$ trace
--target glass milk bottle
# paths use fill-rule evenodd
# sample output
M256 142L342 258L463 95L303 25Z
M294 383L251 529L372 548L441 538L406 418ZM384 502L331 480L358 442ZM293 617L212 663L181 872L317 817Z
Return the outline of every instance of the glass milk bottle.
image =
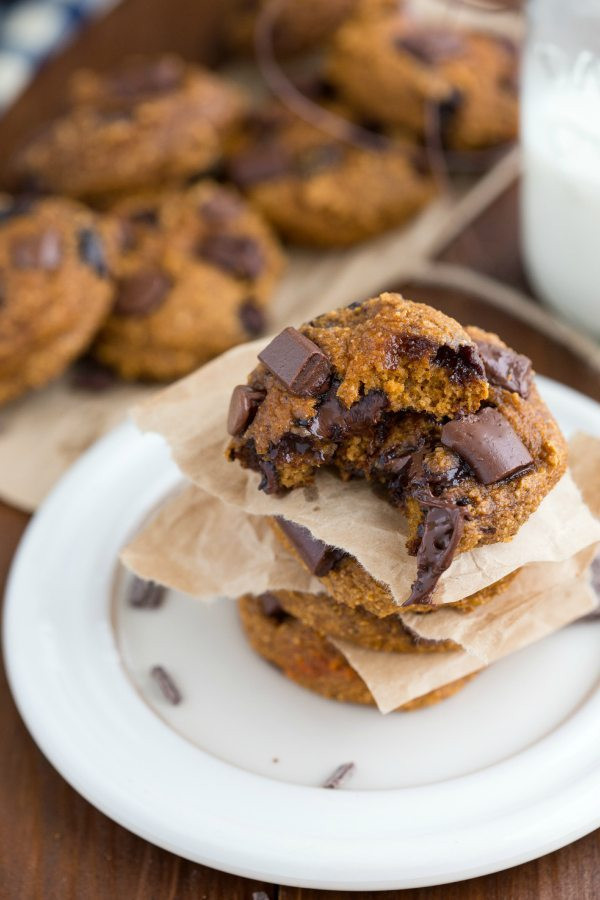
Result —
M522 83L522 137L524 164L522 194L522 225L525 259L531 280L540 297L577 325L600 337L600 0L529 0L529 34L523 61Z

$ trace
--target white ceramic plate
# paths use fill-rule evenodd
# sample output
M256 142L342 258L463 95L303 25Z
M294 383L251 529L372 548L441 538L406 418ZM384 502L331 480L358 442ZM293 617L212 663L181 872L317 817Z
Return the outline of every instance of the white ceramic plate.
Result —
M454 881L513 866L559 847L600 826L600 623L579 623L493 666L452 699L424 711L383 717L374 710L334 704L295 686L248 650L229 600L207 605L173 593L159 611L132 610L124 601L124 578L116 563L120 548L153 508L180 480L162 441L125 424L96 445L64 477L31 523L13 565L5 607L4 648L10 683L23 718L43 752L68 781L94 805L133 832L187 858L230 872L286 884L343 889L407 888ZM600 406L561 385L540 378L543 393L567 433L580 428L600 435ZM182 689L183 703L169 707L148 675L150 666L164 664ZM340 762L355 761L357 771L348 786L333 792L317 787Z

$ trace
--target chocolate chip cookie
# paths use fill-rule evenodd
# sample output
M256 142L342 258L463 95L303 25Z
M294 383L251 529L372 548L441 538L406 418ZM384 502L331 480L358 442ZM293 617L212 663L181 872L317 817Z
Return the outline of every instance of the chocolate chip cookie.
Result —
M126 379L170 380L183 375L232 346L261 334L265 327L267 306L282 267L282 256L271 230L234 190L205 179L187 189L143 194L119 202L111 211L121 226L122 251L116 269L117 283L115 304L93 347L94 357Z
M344 478L367 478L408 518L408 552L417 555L418 576L406 605L427 604L439 578L456 553L512 538L567 469L567 448L562 434L534 386L530 362L493 335L476 328L464 329L455 321L426 305L412 302L388 292L370 300L328 313L297 329L287 328L259 353L259 363L244 386L237 387L231 400L229 458L261 473L259 488L270 494L311 484L319 467L327 466Z
M351 12L357 0L286 0L284 4L279 4L273 26L273 45L276 55L287 56L316 47L329 37ZM255 44L255 30L258 17L268 4L269 0L234 0L227 5L224 24L227 44L236 53L253 53Z
M87 348L102 321L109 312L114 290L109 274L116 250L117 232L113 224L73 201L51 198L36 201L2 196L0 200L0 403L4 403L28 390L45 384L58 375Z
M405 223L425 206L435 193L434 180L424 164L423 155L418 148L404 140L371 136L365 132L360 139L354 135L349 111L334 102L328 102L326 111L335 114L349 140L336 139L320 124L310 123L278 105L269 105L251 118L249 126L231 147L228 159L228 174L287 240L300 244L327 247L339 247L353 244Z
M385 623L392 622L400 610L389 588L370 575L354 556L329 546L312 535L306 528L279 517L270 521L274 531L283 546L293 555L314 575L319 578L326 593L312 596L332 600L353 611L365 611L371 617L375 617ZM500 580L465 598L447 605L462 613L468 613L502 593L517 575L519 570L515 570ZM435 610L436 606L419 603L404 603L402 611L429 613ZM320 630L315 623L297 615L302 621ZM331 630L326 632L334 636L352 638Z
M345 23L334 35L327 63L327 74L346 101L364 114L386 125L404 128L421 137L435 133L446 148L457 150L476 150L509 142L516 138L518 125L517 58L514 46L503 37L421 22L392 8L382 7L379 16L366 16L359 14Z
M325 638L271 602L252 595L246 595L239 600L238 607L243 628L250 643L256 652L275 665L291 680L304 687L330 699L366 705L375 705L375 701L366 685L340 652ZM429 706L454 694L471 679L471 675L438 688L401 706L399 710L408 711Z
M130 191L188 177L210 170L221 157L224 136L243 113L245 102L239 88L214 73L174 57L167 56L156 59L132 59L105 75L82 70L74 75L70 91L72 104L68 111L52 123L26 146L16 164L20 178L42 189L78 197L98 197L117 192Z
M293 617L322 636L343 639L360 646L379 651L402 653L435 652L447 652L458 648L453 641L438 641L422 638L403 624L396 611L385 617L376 617L360 604L353 606L340 602L325 593L314 594L287 590L280 590L261 594L259 599L265 612L278 609Z

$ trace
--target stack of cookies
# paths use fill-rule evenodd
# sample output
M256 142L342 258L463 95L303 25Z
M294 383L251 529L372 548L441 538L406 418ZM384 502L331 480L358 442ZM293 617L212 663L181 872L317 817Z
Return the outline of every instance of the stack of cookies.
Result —
M337 700L373 703L369 689L330 639L340 639L365 648L395 654L453 653L457 645L420 638L398 616L409 611L435 617L437 583L457 555L489 545L510 542L566 472L567 450L563 436L535 386L530 361L507 346L497 336L473 327L466 328L431 307L411 302L394 293L384 295L325 314L298 329L287 328L258 354L259 361L245 385L234 388L229 413L229 459L260 473L259 490L275 497L301 489L316 513L319 508L314 476L323 468L345 482L364 480L376 494L378 503L391 505L397 512L399 532L405 531L407 552L416 556L417 570L413 585L399 604L390 590L344 550L329 546L296 523L277 516L274 500L272 526L284 551L296 556L318 581L319 592L278 590L239 599L242 623L254 648L297 683ZM509 589L516 571L453 605L464 616ZM429 704L458 690L465 678L411 701L407 708Z

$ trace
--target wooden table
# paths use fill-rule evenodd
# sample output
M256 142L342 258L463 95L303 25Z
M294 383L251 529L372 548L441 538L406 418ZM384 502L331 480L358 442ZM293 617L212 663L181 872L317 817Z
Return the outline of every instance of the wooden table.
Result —
M3 673L0 669L0 900L181 900L250 900L254 891L264 891L271 900L309 900L347 896L439 900L595 900L600 894L600 830L557 852L511 870L440 888L350 895L261 884L196 865L157 848L121 828L92 807L64 782L35 746L18 715ZM219 4L204 4L202 27L180 29L177 22L198 20L198 0L152 0L127 0L46 68L46 74L3 119L0 167L31 122L49 115L60 105L65 75L82 62L109 63L122 55L125 35L128 50L150 51L167 47L190 55L208 58L216 54L216 41L209 38L208 16L216 30ZM459 291L424 288L416 283L410 292L416 297L421 294L460 318L500 331L521 351L530 354L538 371L549 374L600 400L600 365L589 361L576 345L569 347L499 308L483 307ZM514 189L510 191L471 227L439 253L439 262L464 265L522 289L527 287L519 260ZM4 581L28 516L0 503L0 578Z

